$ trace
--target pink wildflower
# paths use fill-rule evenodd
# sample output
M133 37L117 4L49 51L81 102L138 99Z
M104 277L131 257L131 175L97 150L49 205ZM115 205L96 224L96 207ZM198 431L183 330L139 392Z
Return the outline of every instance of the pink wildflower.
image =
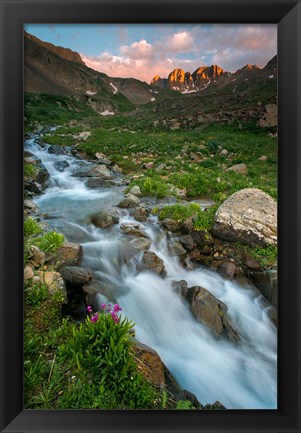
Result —
M92 307L91 306L87 306L87 311L90 313L92 313Z

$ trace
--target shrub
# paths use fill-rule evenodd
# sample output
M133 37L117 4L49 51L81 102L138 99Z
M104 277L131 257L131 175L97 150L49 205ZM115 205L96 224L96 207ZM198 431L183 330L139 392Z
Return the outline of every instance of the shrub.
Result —
M137 185L139 186L144 197L145 196L154 196L158 198L162 198L166 196L168 193L168 186L166 182L159 177L149 177L147 176L140 179L135 180L130 184L129 189L129 191L132 186Z
M162 220L166 218L170 218L180 223L181 223L188 218L195 216L201 211L201 208L199 204L195 203L191 203L186 206L185 206L178 204L173 205L165 206L159 212L159 219Z
M36 170L33 164L27 163L25 163L24 166L24 176L28 177L32 177L35 174Z
M31 217L29 217L24 220L24 234L25 238L29 238L30 237L39 235L42 231L42 230L41 226Z

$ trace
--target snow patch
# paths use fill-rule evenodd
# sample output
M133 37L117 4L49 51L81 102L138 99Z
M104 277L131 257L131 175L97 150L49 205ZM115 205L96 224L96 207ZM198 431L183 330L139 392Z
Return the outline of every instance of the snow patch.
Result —
M89 96L92 96L98 93L96 92L87 90L85 93L85 94Z
M153 102L155 101L155 98L153 96L150 101Z
M274 78L274 75L269 75L270 80L272 78Z
M111 112L107 110L104 111L100 113L99 114L103 116L114 115L115 113L116 112Z
M116 94L118 91L117 87L114 86L113 83L110 83L110 85L113 89L113 94Z
M208 83L205 84L201 90L200 88L201 91L206 89L208 87L211 82L211 80L209 80Z
M189 90L187 89L185 90L180 93L185 94L193 93L199 91L197 89Z

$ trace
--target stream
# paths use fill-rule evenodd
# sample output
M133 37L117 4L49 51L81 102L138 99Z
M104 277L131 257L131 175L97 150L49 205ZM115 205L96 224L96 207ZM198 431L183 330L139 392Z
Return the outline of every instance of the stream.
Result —
M90 223L90 214L113 207L124 197L124 187L120 186L92 189L87 188L84 183L86 179L72 176L79 166L92 164L87 161L80 160L70 155L57 155L48 153L48 144L42 147L34 141L40 136L34 135L25 144L25 148L42 161L50 175L50 185L41 195L33 198L41 214L46 214L50 217L47 221L51 227L64 234L67 240L80 243L83 247L82 266L92 271L94 280L101 282L102 294L98 295L99 305L103 302L117 302L123 309L122 313L135 323L136 338L157 351L164 363L182 388L193 392L202 404L213 403L218 400L228 409L277 409L277 330L269 318L268 309L261 296L252 286L241 286L234 282L224 279L217 273L201 267L190 271L182 265L177 257L171 257L167 247L166 232L162 230L154 215L145 222L140 222L140 228L152 242L150 249L164 261L167 275L164 279L152 272L137 272L134 258L125 264L120 258L120 252L130 237L120 232L120 224L134 222L127 209L123 209L119 224L103 229L98 228ZM233 323L241 331L242 341L238 344L222 339L216 339L206 326L196 321L188 305L172 287L173 280L186 280L189 286L202 286L228 306L228 313ZM53 164L58 161L67 161L69 165L60 173Z

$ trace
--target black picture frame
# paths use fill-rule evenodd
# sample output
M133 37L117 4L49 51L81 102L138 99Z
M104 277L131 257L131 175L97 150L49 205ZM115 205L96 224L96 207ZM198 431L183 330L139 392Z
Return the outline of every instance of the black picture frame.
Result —
M67 0L59 1L1 0L1 162L1 290L0 294L1 348L1 432L135 432L285 432L289 433L300 432L300 343L301 339L300 330L300 220L300 192L301 142L300 138L301 110L300 86L301 76L301 3L295 0L238 0L152 1L101 1ZM278 410L184 411L121 411L67 410L61 411L23 410L23 226L23 23L41 23L94 23L278 23L278 44L279 162L279 326L278 339L279 343Z

